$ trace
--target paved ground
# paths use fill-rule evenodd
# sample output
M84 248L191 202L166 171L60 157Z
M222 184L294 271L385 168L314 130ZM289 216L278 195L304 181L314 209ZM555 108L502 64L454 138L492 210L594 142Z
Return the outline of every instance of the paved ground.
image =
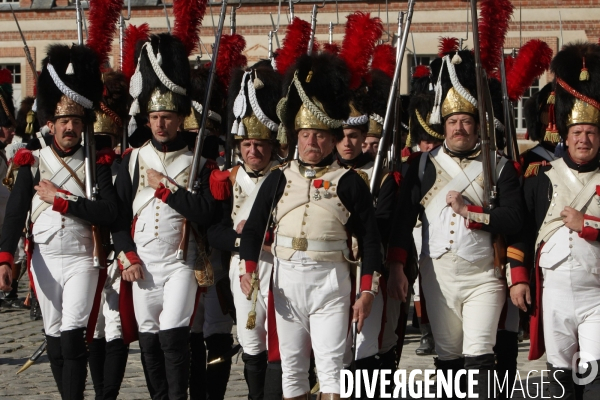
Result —
M0 308L0 398L7 400L20 399L59 399L45 353L31 368L17 376L16 372L34 352L43 341L41 321L29 321L29 311L9 311ZM140 359L140 350L135 342L131 346L126 375L121 390L121 399L149 399L144 379ZM420 357L415 355L415 350L418 345L419 334L416 329L409 327L400 368L409 371L416 369L434 369L433 357L429 356ZM226 397L227 400L247 398L246 386L243 380L243 364L240 358L235 364L235 357ZM519 368L522 378L530 371L545 369L545 359L532 362L527 361L528 342L520 343ZM529 381L530 394L526 398L541 398L532 379ZM89 376L85 399L93 399L93 390ZM523 398L521 392L516 392L513 398ZM531 377L537 377L539 386L539 373L533 373Z

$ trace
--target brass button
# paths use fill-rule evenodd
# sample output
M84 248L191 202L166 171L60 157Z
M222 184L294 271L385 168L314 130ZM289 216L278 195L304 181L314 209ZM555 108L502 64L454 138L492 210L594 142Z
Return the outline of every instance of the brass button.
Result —
M143 171L144 167L145 166L140 166L140 170L141 168Z
M237 195L235 195L235 198L239 198L239 196Z
M291 186L292 185L287 185L287 188L290 188Z
M306 212L304 215L305 217L309 215L307 214Z
M306 225L306 222L302 222L302 225Z
M156 216L159 216L159 213L156 213Z
M437 190L437 186L433 186L435 187L432 189Z
M452 240L450 240L449 243L452 244L455 242Z
M441 179L436 180L439 182L441 182Z
M349 217L350 215L350 213L347 213L346 216Z
M288 196L288 193L286 192L283 194L286 196Z
M158 236L158 233L153 234L156 236Z
M305 232L301 232L301 235L305 235Z
M305 207L308 208L309 206L309 204L306 204Z
M574 238L569 238L569 241L572 241L573 239Z
M573 248L573 246L571 245L569 245L569 248Z
M337 198L337 195L333 195L334 198Z
M442 174L442 171L440 170L439 169L438 174Z
M141 175L141 178L144 178L144 175Z
M62 221L65 221L65 218L62 218Z
M451 222L451 225L454 225L455 223L456 222Z
M288 180L288 183L292 183L292 181L290 180Z
M65 225L62 225L61 228L64 229L65 227Z
M454 213L453 212L452 217L456 217L456 214Z
M451 229L450 234L454 234L454 231L452 230Z
M159 222L158 218L157 220L156 218L155 222Z
M236 204L236 208L239 208L241 206L237 205Z
M159 206L156 206L157 211L159 208Z
M185 179L183 181L184 183L188 183L186 182L189 180Z
M155 226L155 229L158 229L158 226Z

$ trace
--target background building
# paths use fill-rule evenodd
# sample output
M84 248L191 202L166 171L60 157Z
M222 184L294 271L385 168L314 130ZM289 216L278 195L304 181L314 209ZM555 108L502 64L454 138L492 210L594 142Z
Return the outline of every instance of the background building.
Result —
M37 69L41 70L41 61L48 45L55 42L73 43L77 41L77 33L74 0L0 0L0 66L10 68L14 74L14 100L17 105L22 97L34 94L33 73L27 64L21 39L9 7L14 9L28 44ZM505 46L507 53L532 38L543 39L556 52L563 43L578 41L597 42L600 37L600 0L514 0L515 10ZM465 39L466 46L472 47L470 27L469 2L462 0L417 0L402 72L401 91L406 92L409 86L410 70L415 64L427 64L437 53L438 39L443 36L451 36ZM359 10L380 16L386 29L383 40L393 41L397 27L398 11L406 11L407 2L364 1L340 0L336 2L327 0L319 11L317 18L317 40L323 43L329 41L329 24L333 23L333 40L341 43L347 14ZM237 11L236 30L248 41L245 52L250 64L268 55L268 33L278 21L278 2L271 0L242 0L242 6ZM132 14L128 22L137 25L147 22L154 32L165 32L168 28L165 12L173 24L172 0L131 0ZM218 23L220 2L209 3L200 34L202 42L194 58L200 55L202 61L209 61L210 44L214 42L214 26ZM304 1L294 4L294 15L310 22L313 3ZM289 19L289 3L285 2L281 6L280 25L277 39L282 42ZM117 31L110 61L113 66L119 67L119 35ZM516 108L516 125L520 132L525 131L520 104ZM526 97L550 80L547 73L530 90ZM230 1L228 12L240 3ZM87 12L88 1L81 1ZM274 38L274 49L278 43Z

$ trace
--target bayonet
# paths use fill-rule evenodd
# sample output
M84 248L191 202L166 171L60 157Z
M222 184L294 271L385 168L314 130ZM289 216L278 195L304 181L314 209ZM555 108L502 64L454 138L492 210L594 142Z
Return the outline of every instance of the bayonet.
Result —
M26 57L28 63L33 73L33 78L36 85L37 85L37 79L38 77L34 62L29 49L25 38L23 33L21 29L17 18L12 7L13 6L9 4L12 13L22 40L24 46L24 50Z

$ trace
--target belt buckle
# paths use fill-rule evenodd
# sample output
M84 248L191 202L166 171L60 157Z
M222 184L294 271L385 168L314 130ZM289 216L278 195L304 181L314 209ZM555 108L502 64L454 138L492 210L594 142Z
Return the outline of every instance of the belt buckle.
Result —
M306 251L308 247L308 240L305 238L298 238L294 237L293 239L292 237L292 248L295 250L302 251Z

